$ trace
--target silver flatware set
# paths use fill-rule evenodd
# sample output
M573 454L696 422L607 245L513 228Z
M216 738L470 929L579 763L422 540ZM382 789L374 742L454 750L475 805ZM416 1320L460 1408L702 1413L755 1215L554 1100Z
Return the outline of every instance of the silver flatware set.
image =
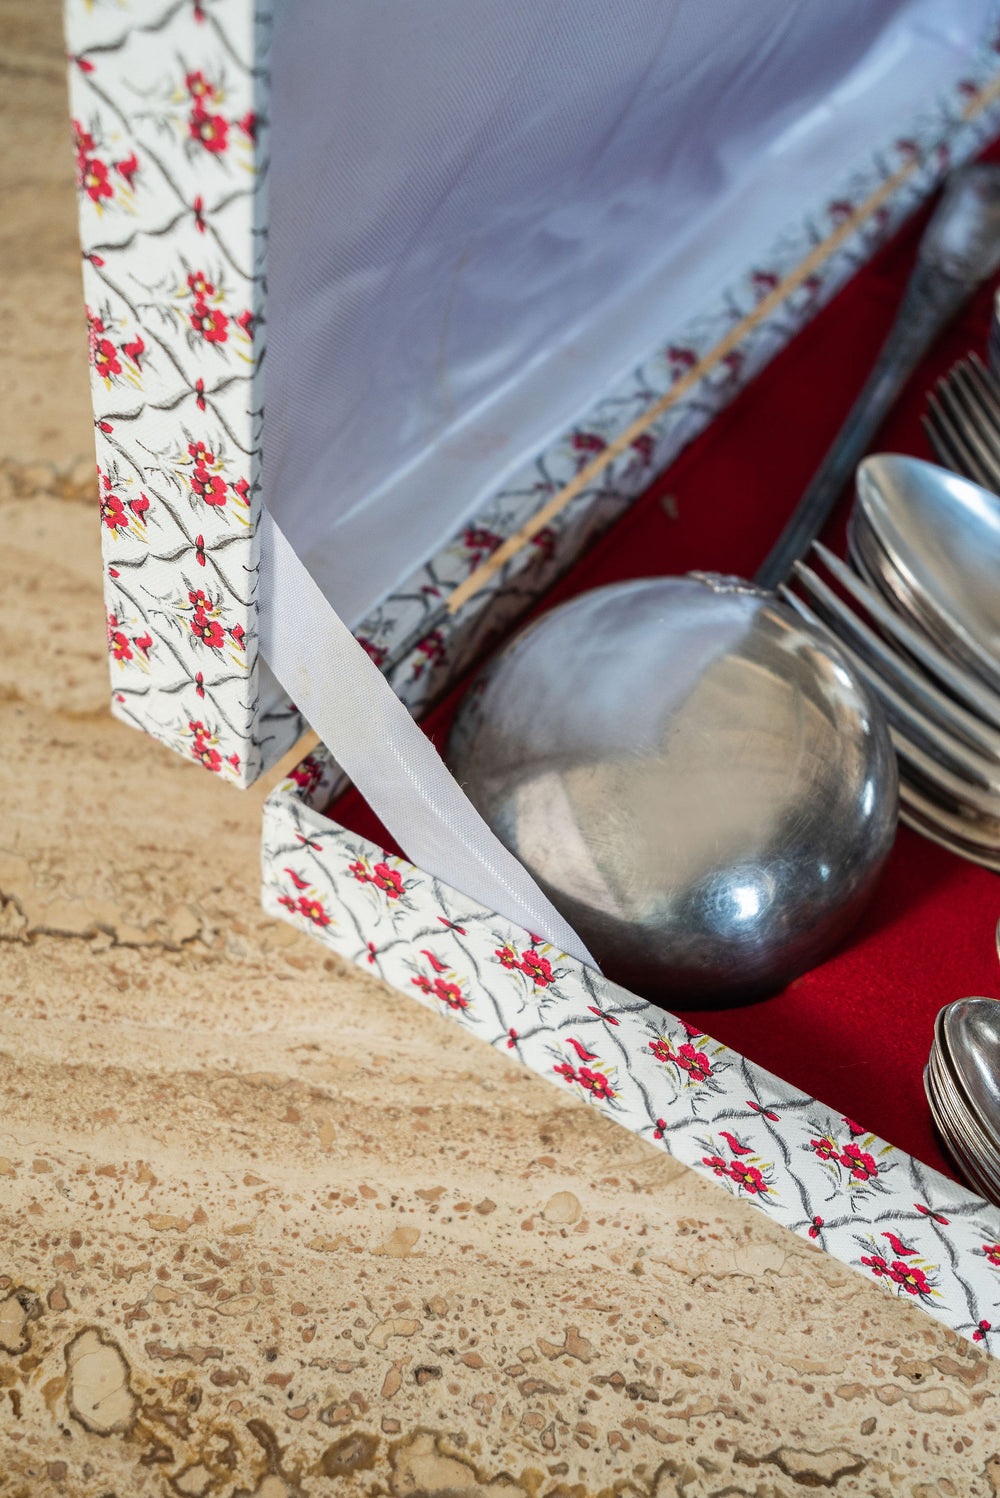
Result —
M839 945L879 875L892 842L897 811L908 825L964 859L1000 873L1000 327L995 318L988 367L974 356L961 362L931 395L926 426L939 465L897 455L863 456L894 399L942 328L1000 263L1000 168L976 166L955 173L928 227L895 325L858 400L779 540L752 582L702 573L619 584L577 597L517 634L473 685L455 721L447 757L476 807L588 944L608 976L656 1000L721 1005L774 992ZM980 1193L1000 1204L1000 1002L978 997L950 1005L939 1017L924 1086L942 1137L961 1170ZM815 540L852 473L857 483L845 561Z

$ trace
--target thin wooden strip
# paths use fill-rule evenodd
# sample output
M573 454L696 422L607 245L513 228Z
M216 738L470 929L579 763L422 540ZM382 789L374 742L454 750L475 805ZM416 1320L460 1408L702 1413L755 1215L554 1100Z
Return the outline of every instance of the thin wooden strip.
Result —
M477 568L453 590L446 603L448 613L455 614L494 575L619 456L689 390L731 353L754 327L769 316L869 218L893 195L921 164L914 156L891 176L823 240L740 321L666 392L609 444ZM962 120L969 122L1000 94L1000 73L962 110Z

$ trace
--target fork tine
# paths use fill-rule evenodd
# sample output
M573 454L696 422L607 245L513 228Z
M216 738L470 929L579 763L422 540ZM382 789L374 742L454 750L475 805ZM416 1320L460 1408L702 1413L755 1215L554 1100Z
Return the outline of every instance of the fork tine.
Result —
M970 369L959 365L953 371L948 383L949 393L957 410L956 420L964 419L965 434L994 476L994 487L1000 478L1000 412L995 411L990 397L973 375Z
M814 542L813 551L826 569L886 635L897 641L907 653L930 671L934 678L971 710L973 715L996 729L1000 729L1000 698L937 648L923 633L914 629L850 568L819 542Z
M959 458L958 471L984 487L991 487L991 480L988 472L968 439L968 425L959 414L957 421L954 415L954 399L946 381L942 379L938 383L935 393L928 394L928 406L933 420Z
M923 741L948 758L973 783L1000 797L1000 735L993 734L948 698L922 674L892 650L838 598L812 569L800 562L794 568L794 577L818 610L822 620L854 658L886 708L891 721L917 733ZM790 602L796 597L786 588L782 595Z
M943 435L938 429L931 417L923 415L921 421L925 434L936 457L943 466L964 476L964 470L960 460L948 445Z
M1000 382L991 370L983 362L977 352L971 350L966 361L972 368L991 397L999 413L1000 411Z

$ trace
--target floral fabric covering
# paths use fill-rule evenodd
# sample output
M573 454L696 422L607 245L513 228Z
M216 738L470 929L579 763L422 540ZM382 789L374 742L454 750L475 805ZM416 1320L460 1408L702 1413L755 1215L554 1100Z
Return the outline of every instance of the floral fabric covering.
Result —
M266 318L267 62L272 7L237 0L66 0L66 27L100 495L113 712L236 785L248 785L295 742L304 725L258 660L256 584ZM972 154L1000 125L1000 111L984 92L998 70L991 38L960 81L886 141L821 203L783 233L767 257L669 338L545 452L524 466L432 561L416 570L356 630L358 637L413 712L423 711L620 513L801 327L935 185L948 166ZM498 547L739 327L806 257L907 162L919 164L861 227L849 236L617 457L455 613L446 612L447 597Z
M242 0L123 5L68 0L65 11L96 443L114 713L238 785L248 784L302 732L298 715L274 693L262 704L257 659L256 549L261 429L265 238L261 151L265 128L259 60L266 50L267 20Z
M542 1076L760 1208L770 1217L981 1345L1000 1348L1000 1211L845 1117L418 869L330 821L319 810L334 771L323 750L304 759L264 805L263 904L269 914L281 917Z

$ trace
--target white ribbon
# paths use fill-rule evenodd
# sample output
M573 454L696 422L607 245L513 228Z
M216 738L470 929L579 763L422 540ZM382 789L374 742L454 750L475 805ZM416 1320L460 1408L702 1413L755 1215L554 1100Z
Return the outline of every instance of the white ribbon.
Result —
M592 967L597 966L586 947L519 862L492 833L384 677L329 603L266 508L260 524L260 648L275 676L412 863Z

